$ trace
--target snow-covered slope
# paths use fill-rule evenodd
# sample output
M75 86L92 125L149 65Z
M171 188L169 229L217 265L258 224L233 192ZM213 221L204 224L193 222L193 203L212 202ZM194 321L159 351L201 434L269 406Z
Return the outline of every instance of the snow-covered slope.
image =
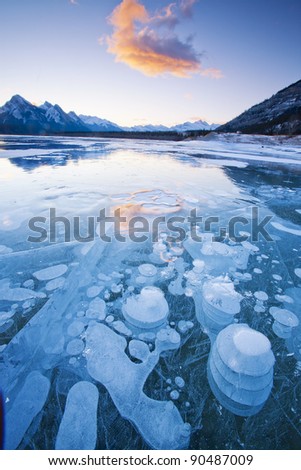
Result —
M88 127L90 131L99 132L119 132L123 130L123 129L116 124L107 120L99 118L95 116L89 116L80 114L79 117L84 124Z
M301 134L301 79L299 81L282 90L263 102L254 106L226 124L217 129L221 132L234 132L268 134L285 134L294 135Z
M68 114L64 112L62 108L58 104L53 105L47 101L39 108L45 111L45 115L50 131L61 130L71 132L86 130L84 125L82 121L78 118L76 114L72 112Z

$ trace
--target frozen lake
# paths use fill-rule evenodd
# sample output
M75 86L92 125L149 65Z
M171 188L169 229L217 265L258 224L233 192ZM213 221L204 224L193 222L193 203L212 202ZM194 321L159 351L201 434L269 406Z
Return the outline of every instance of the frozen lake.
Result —
M247 137L236 135L173 143L169 142L49 137L0 136L0 386L5 404L5 448L34 449L300 449L301 439L301 150L299 139Z

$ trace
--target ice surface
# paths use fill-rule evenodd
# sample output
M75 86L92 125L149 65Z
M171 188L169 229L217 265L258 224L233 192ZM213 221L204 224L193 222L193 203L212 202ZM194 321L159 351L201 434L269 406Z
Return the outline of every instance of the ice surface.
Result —
M262 270L258 268L254 268L253 272L257 274L261 274L264 272Z
M229 326L220 332L213 346L209 361L208 370L208 378L213 392L222 405L234 413L243 416L250 416L257 413L264 404L270 394L273 382L272 383L273 366L275 361L268 338L244 324L238 324Z
M234 285L229 279L220 277L211 280L204 283L203 290L203 295L206 302L213 307L218 310L225 314L234 315L240 312L240 303L243 297L235 291Z
M137 340L131 340L129 343L129 351L131 356L142 361L146 361L148 358L150 354L150 352L149 348L145 342Z
M10 311L6 311L0 312L0 324L4 324L7 320L14 316L15 312L16 311L11 310Z
M34 371L29 374L25 380L24 384L11 406L7 405L7 412L5 420L6 425L5 440L5 449L16 449L20 443L24 435L35 417L42 409L47 398L50 386L49 380L38 371Z
M185 291L183 287L183 276L182 274L178 274L177 278L169 284L168 291L173 295L183 295Z
M297 277L300 278L301 278L301 268L296 268L294 271Z
M45 298L46 296L44 293L38 292L33 291L29 289L19 288L12 288L14 289L10 289L0 290L0 300L4 300L13 302L20 301L24 301L28 299L35 298L33 297Z
M201 293L197 291L194 296L197 318L201 324L206 325L212 333L216 333L234 321L234 316L240 312L240 303L243 297L235 290L234 283L229 278L220 276L204 282Z
M276 307L271 307L270 312L274 318L277 322L284 326L291 327L297 327L299 323L298 319L294 313L290 311L285 309L281 309Z
M29 299L36 298L44 298L47 296L42 292L36 292L30 289L19 287L11 288L10 285L11 284L9 279L4 279L0 281L0 300L14 302L24 301Z
M114 320L114 316L112 315L108 315L105 319L106 322L108 323L112 323Z
M157 273L157 268L154 266L150 264L143 264L139 266L138 269L141 275L148 277L151 277L156 275Z
M246 405L251 407L255 407L261 405L266 401L270 394L272 386L272 381L265 387L258 390L250 390L244 389L238 376L234 384L228 382L224 375L224 370L222 374L218 370L213 360L210 360L210 371L215 382L218 387L222 393L235 402L239 404ZM249 414L253 414L253 410L252 412Z
M214 343L211 350L212 359L215 367L225 379L228 382L237 387L237 385L245 390L255 391L259 391L271 385L273 381L273 370L271 369L265 374L256 377L256 380L254 380L254 376L241 373L238 374L224 363L218 351L216 343Z
M193 322L190 321L180 320L178 324L178 328L181 333L185 333L191 329L192 329L194 325Z
M295 303L294 302L294 301L290 296L286 295L277 295L279 294L275 295L275 299L279 301L279 302L283 302L291 304Z
M55 450L94 450L96 445L97 433L97 411L99 396L97 387L90 382L82 381L74 385L69 392L64 413L56 439Z
M10 253L13 251L12 249L4 245L0 245L0 255Z
M250 331L247 329L241 329L233 338L233 342L237 351L243 355L250 356L260 356L269 352L271 347L269 340L265 337L254 330Z
M276 307L271 307L270 312L274 319L273 330L276 335L281 338L285 338L286 339L291 337L294 328L296 328L299 324L298 317L294 313L289 310L283 309Z
M74 339L67 344L67 349L66 347L67 354L72 355L72 356L81 354L85 347L85 345L83 341L79 339Z
M86 317L89 318L93 319L104 320L104 319L106 315L106 304L104 300L98 297L96 297L89 303L89 307L86 312Z
M146 360L140 364L132 363L125 353L126 341L123 337L119 336L103 324L89 325L86 335L87 347L86 346L87 369L92 378L103 384L108 390L117 408L122 416L134 423L150 446L156 449L177 449L186 447L189 437L190 429L183 421L177 408L169 402L153 400L144 394L143 387L146 380L160 358L157 352L150 354Z
M35 288L34 287L34 281L32 279L28 279L30 280L26 280L23 284L23 287L31 289Z
M183 388L185 386L185 382L182 377L178 376L175 379L175 383L179 388Z
M67 272L68 268L66 265L60 264L62 265L51 266L51 267L40 270L33 273L34 277L40 281L46 281L54 279L62 276Z
M54 322L51 329L48 333L47 339L42 346L42 350L48 355L54 357L62 354L64 350L65 342L65 337L64 337L62 325L58 322Z
M11 391L14 387L21 387L23 374L26 370L29 375L33 367L37 370L41 368L51 369L60 359L60 355L63 349L64 343L64 337L63 330L66 330L71 322L67 318L66 311L76 313L76 301L80 284L84 284L86 279L90 278L90 271L100 258L104 250L104 245L96 242L85 256L83 265L79 267L75 266L73 271L69 275L66 281L65 287L68 292L67 296L64 291L59 290L49 299L24 328L23 328L16 334L3 353L4 360L0 365L0 384L5 396L8 396ZM10 357L15 358L14 367L9 367Z
M271 222L271 223L273 226L274 227L280 231L288 233L299 236L301 236L301 230L299 229L288 227L283 225L283 224L276 222Z
M0 333L4 333L12 327L14 323L14 321L13 319L9 319L7 320L2 320L0 323Z
M258 291L254 293L255 298L261 301L264 301L268 300L268 295L264 292L262 291Z
M107 326L101 342L111 342L106 349L97 344L93 353L101 349L101 362L95 361L95 369L104 373L113 354L119 377L113 385L100 388L102 394L97 423L97 446L101 449L142 449L165 446L197 449L300 448L301 438L299 427L301 414L299 401L301 348L300 259L300 210L301 204L300 177L300 147L295 138L232 135L207 138L188 142L160 142L32 137L2 137L0 165L0 175L10 176L1 180L0 219L0 351L0 383L8 409L13 407L30 373L37 370L51 381L51 395L26 431L18 448L54 448L57 431L62 420L69 391L77 382L91 380L86 368L90 353L85 332L96 325ZM72 222L74 215L80 215L80 233L85 235L87 216L98 217L100 208L106 208L108 214L117 208L130 217L143 214L151 225L156 216L177 215L187 217L194 208L203 221L197 224L196 232L204 242L193 241L191 227L185 222L186 238L183 243L169 240L174 235L164 223L160 224L158 241L138 243L129 240L127 224L122 228L127 237L126 243L79 242L73 239L66 243L62 223L58 224L56 242L28 243L28 220L33 214L49 218L49 206ZM221 353L216 350L218 332L226 326L226 320L239 325L246 324L269 339L276 358L273 390L266 405L262 408L273 382L272 367L264 375L247 375L270 364L269 358L256 361L256 368L249 353L250 341L243 336L230 344L225 341ZM135 326L123 314L124 306L134 299L137 303L145 286L160 288L169 315L157 327L148 321ZM241 299L235 316L202 299L204 286L218 278L227 279ZM266 216L274 217L266 228L273 241L254 240L253 207L258 208L260 222ZM290 311L299 319L299 325L291 327L274 320L271 308ZM39 281L32 273L62 265L69 267L65 274L48 280ZM235 226L239 236L249 237L240 243L230 238L229 222L237 217L245 217L250 223ZM207 217L218 217L219 221L207 232L205 224ZM143 402L139 411L128 398L127 387L138 403ZM251 420L239 420L239 430L233 413L245 416L254 415ZM173 425L183 430L186 439L178 439ZM21 424L28 414L25 407L20 410ZM243 372L235 371L231 358L242 367ZM207 376L207 365L210 384L221 406L210 392ZM184 426L184 420L191 424L191 437L189 441L189 426ZM120 352L116 346L121 338L123 345ZM260 341L256 341L257 349L264 349ZM140 374L146 367L147 371L142 381ZM146 308L135 309L137 316ZM174 411L164 411L175 405ZM226 233L218 233L223 226Z
M74 337L78 336L83 332L85 324L81 321L80 320L76 320L70 324L67 330L68 335Z
M247 324L234 324L230 325L220 332L217 338L217 347L222 360L230 369L236 372L254 376L261 376L267 374L273 366L275 361L274 356L271 350L271 345L268 339L261 333L251 329Z
M127 327L123 321L117 320L112 323L113 328L118 332L124 335L125 336L130 336L132 335L132 331L128 328Z
M157 348L159 351L163 351L169 349L176 349L179 347L180 343L180 336L174 329L170 328L162 328L164 329L160 329L156 336L157 340Z
M176 400L178 399L180 395L178 391L177 390L173 390L172 392L171 390L170 397L172 400Z
M164 293L159 289L155 287L144 287L138 296L133 296L128 298L122 309L125 319L130 323L137 327L144 329L154 328L164 324L168 316L169 310L168 305L164 297Z
M63 277L58 277L58 278L51 280L46 284L45 289L48 291L52 291L63 287L65 282L65 278Z
M91 286L93 287L89 287L87 291L87 297L92 298L97 297L103 289L103 286Z

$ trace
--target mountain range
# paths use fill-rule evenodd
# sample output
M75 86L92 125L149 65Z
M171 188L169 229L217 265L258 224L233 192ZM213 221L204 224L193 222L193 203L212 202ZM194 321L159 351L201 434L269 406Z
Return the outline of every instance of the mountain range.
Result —
M234 119L218 128L217 132L239 132L248 134L287 135L296 135L301 134L301 79L299 81L283 89L265 101L252 107Z
M173 127L146 125L147 126L122 127L110 121L95 116L77 115L74 111L67 113L58 105L46 102L40 106L34 105L19 95L15 95L2 107L0 107L0 133L5 134L50 134L64 132L72 133L79 132L164 132L174 131L175 132L182 132L194 130L215 130L219 125L209 125L206 121L186 122Z
M69 132L67 133L112 132L141 132L145 133L154 132L174 132L183 133L193 131L213 131L230 133L237 132L251 134L262 134L275 135L279 134L296 135L301 134L301 79L299 81L285 88L266 100L252 107L224 125L210 124L204 121L188 122L170 127L159 125L145 125L130 127L122 127L110 121L94 116L78 115L74 112L66 113L58 104L54 105L46 101L43 105L37 106L18 95L13 96L0 110L0 134L51 134Z

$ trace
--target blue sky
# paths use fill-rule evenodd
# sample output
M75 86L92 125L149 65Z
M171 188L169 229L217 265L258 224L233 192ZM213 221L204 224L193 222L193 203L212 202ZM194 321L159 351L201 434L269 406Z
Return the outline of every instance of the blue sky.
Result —
M17 93L38 105L46 100L60 105L64 110L99 116L124 125L153 123L170 125L188 120L206 119L210 122L225 122L251 106L301 78L301 0L173 0L77 0L77 4L67 0L9 0L0 2L1 27L0 32L0 105Z

